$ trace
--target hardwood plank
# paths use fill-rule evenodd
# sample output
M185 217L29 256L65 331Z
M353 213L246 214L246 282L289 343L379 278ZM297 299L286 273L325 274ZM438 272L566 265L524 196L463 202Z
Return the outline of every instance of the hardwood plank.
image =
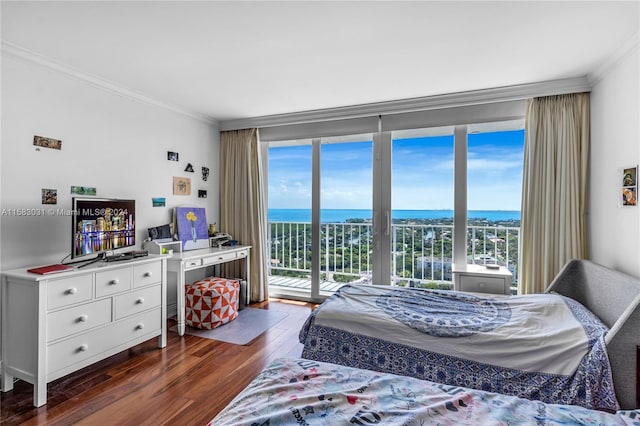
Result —
M232 400L270 361L278 357L299 357L303 347L298 341L299 329L317 304L274 299L267 302L251 304L253 308L271 309L286 312L287 317L245 346L229 344L189 335L179 336L174 332L168 332L166 349L158 349L155 338L48 384L48 403L38 409L32 406L33 385L20 381L16 382L13 390L0 395L0 422L4 425L60 425L185 424L204 425ZM168 327L175 325L175 320L169 320Z

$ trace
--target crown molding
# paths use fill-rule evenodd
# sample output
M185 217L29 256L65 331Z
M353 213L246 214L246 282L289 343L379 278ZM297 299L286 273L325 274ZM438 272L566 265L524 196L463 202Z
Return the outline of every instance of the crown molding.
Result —
M634 52L640 47L640 32L638 32L633 36L609 57L598 67L591 73L587 77L590 84L593 87L619 64Z
M57 62L50 58L10 42L2 40L2 55L7 54L26 61L61 73L80 80L92 86L121 96L136 101L168 110L172 112L198 120L217 127L219 126L219 122L211 117L206 115L191 111L181 107L169 104L138 92L125 88L118 84L107 80L98 76L92 75L70 66Z
M594 73L592 78L581 77L461 92L340 107L305 111L233 120L219 121L212 117L163 102L138 92L123 87L107 80L53 60L45 56L2 39L2 53L10 55L81 80L93 86L139 102L158 107L199 120L223 130L233 130L247 128L259 128L327 121L420 111L526 99L532 97L590 91L595 83L616 63L629 53L638 43L637 34L608 62L606 67L601 67L601 74Z
M574 78L533 83L478 90L390 101L308 111L235 120L220 121L220 131L255 127L258 128L297 124L381 115L402 113L500 102L518 100L534 97L590 91L592 87L585 77Z

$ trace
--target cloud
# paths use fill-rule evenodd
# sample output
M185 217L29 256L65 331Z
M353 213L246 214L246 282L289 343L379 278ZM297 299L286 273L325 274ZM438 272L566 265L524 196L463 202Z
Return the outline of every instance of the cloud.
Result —
M428 140L418 139L394 140L393 150L392 193L393 209L419 209L423 210L452 209L454 192L453 184L454 160L452 137L436 137ZM520 200L523 147L521 134L505 134L504 139L494 135L474 135L474 142L469 145L467 166L468 182L468 208L474 210L520 210ZM370 209L372 204L372 146L370 142L322 145L321 160L321 195L322 209ZM311 150L309 146L299 147L275 148L269 150L269 205L273 208L311 208Z

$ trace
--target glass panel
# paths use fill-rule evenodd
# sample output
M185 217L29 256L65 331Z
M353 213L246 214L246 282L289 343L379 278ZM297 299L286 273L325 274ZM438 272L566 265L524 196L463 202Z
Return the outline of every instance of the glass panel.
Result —
M514 276L514 286L517 282L517 274L524 143L524 120L506 122L477 124L468 126L467 197L468 212L467 217L468 230L467 235L467 259L469 263L486 264L496 264L507 267Z
M346 283L371 283L372 217L373 142L371 134L326 138L321 139L321 154L320 191L321 197L320 226L321 238L320 295L329 295Z
M297 294L309 297L311 288L311 259L312 255L311 238L312 151L311 140L273 142L269 144L268 159L268 213L270 250L269 285L274 293Z
M452 261L454 182L454 136L452 127L437 128L392 132L392 139L392 263L392 281L395 285L428 288L452 289L451 265Z

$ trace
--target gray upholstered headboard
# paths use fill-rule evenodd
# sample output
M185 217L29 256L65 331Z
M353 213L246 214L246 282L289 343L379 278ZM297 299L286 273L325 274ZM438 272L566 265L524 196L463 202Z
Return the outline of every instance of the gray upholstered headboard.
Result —
M546 292L554 291L577 300L602 320L610 329L606 337L607 350L612 370L617 399L623 409L638 408L636 384L636 357L637 347L640 343L640 279L586 260L572 260L565 266L548 287Z

